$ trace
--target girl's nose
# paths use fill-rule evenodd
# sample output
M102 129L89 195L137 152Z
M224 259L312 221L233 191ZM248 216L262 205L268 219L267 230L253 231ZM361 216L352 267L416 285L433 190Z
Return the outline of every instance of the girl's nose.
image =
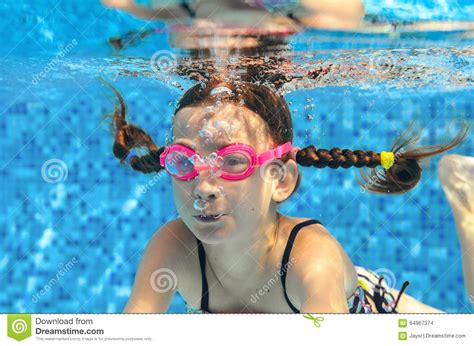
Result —
M200 172L198 177L196 177L196 185L194 191L194 197L207 201L211 201L216 199L219 193L218 187L215 183L216 178L210 176L209 172Z

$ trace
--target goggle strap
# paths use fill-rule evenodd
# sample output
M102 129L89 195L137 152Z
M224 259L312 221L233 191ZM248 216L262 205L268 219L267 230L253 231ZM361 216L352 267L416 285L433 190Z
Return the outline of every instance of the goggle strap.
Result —
M165 167L165 158L167 155L170 149L170 147L168 146L166 146L164 151L161 153L160 158L160 165L163 167Z
M270 150L258 156L257 163L260 165L270 160L272 160L276 158L280 158L284 155L289 152L293 149L291 142L287 142L283 144L272 150Z

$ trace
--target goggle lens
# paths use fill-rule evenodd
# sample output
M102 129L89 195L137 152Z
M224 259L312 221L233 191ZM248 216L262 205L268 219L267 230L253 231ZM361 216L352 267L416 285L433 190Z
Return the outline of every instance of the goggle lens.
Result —
M166 156L165 163L166 170L171 174L177 177L185 177L193 172L195 165L200 165L206 162L214 168L214 172L218 171L230 175L238 175L246 172L250 168L251 162L250 158L245 153L231 153L227 154L222 157L213 154L201 161L197 155L189 156L181 152L171 152Z
M242 153L231 153L223 156L223 160L222 171L228 174L232 175L236 175L241 174L245 172L249 169L250 165L250 158L246 155Z
M182 177L187 175L191 173L194 169L194 164L192 158L187 156L181 152L171 152L166 156L165 165L166 169L169 173L178 177Z

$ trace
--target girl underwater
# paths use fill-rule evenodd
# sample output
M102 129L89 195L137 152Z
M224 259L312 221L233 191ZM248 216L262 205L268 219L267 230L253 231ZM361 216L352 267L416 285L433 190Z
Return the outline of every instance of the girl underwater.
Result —
M217 79L197 84L184 93L174 113L172 124L173 140L161 148L139 127L127 122L125 101L117 90L111 86L118 100L114 113L110 115L115 137L113 153L123 163L142 173L165 172L172 176L172 190L179 217L161 227L149 241L137 272L131 295L124 309L126 313L166 312L175 292L179 291L191 311L232 313L240 312L287 313L383 313L442 312L424 304L404 293L409 282L404 283L400 291L387 286L382 277L367 269L355 266L339 243L318 220L285 216L278 211L278 205L290 197L298 187L301 177L297 166L324 168L372 168L369 175L362 174L361 186L372 193L401 194L414 188L421 179L420 161L454 148L468 135L469 127L465 122L456 138L444 145L413 148L419 138L415 135L400 137L389 152L380 152L333 148L329 150L316 148L312 145L305 148L294 147L291 113L283 97L266 87L245 82L230 82ZM465 224L468 217L472 225L472 207L469 213L458 213L456 222L465 226L458 229L463 255L471 250L471 255L463 258L466 287L474 298L472 240L473 228ZM467 166L455 155L449 155L441 161L440 176L455 163L454 170ZM466 188L447 184L442 187L451 193L450 202L454 209L453 200ZM155 282L162 276L173 277L173 287L163 291ZM134 148L147 148L148 154L138 155Z

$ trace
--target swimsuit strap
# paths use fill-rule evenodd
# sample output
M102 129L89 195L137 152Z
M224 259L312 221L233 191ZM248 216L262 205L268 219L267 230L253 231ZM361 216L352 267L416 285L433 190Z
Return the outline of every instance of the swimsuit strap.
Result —
M196 17L196 12L191 8L189 4L189 0L182 0L180 4L180 7L184 10L186 11L189 16L189 17L194 18Z
M401 297L404 292L410 283L407 281L404 282L395 302L391 310L389 311L386 310L383 305L384 301L383 299L386 292L384 288L381 285L382 281L384 278L382 275L379 279L379 284L376 286L376 290L374 292L374 302L379 313L399 313L396 310L397 307ZM380 294L380 291L382 291L382 294ZM393 301L393 297L392 295L392 299Z
M201 304L201 310L205 312L210 312L209 309L209 296L207 279L205 267L205 253L204 248L201 241L197 238L196 238L198 245L199 260L200 264L202 281Z
M294 241L299 231L304 227L313 224L321 224L321 222L317 220L310 219L310 220L305 221L295 225L291 232L287 242L279 272L281 279L283 287L285 299L290 307L295 313L299 313L299 311L290 301L286 291L286 281L287 267L291 250L293 246Z
M294 241L299 230L306 226L313 224L321 224L321 221L311 219L295 225L291 232L286 245L280 269L279 274L281 278L284 291L284 295L287 302L290 307L295 313L299 313L299 311L290 301L287 294L286 289L286 276L287 272L286 268L288 263L291 250L293 246ZM201 310L209 313L209 296L208 285L205 267L205 251L201 241L197 237L198 250L201 273L202 281L201 304Z
M302 26L303 25L300 19L294 16L293 12L288 12L286 15L287 17L295 22L295 24Z
M378 277L378 282L374 282L366 276L362 274L358 273L358 276L368 281L374 287L373 292L373 296L367 291L364 293L372 299L376 307L377 313L399 313L396 309L402 295L410 283L407 281L404 282L400 291L396 299L393 296L382 284L384 277L382 276ZM385 298L386 294L390 299Z
M399 291L399 295L398 295L394 306L392 311L396 313L397 313L396 308L397 307L400 300L401 296L404 292L410 283L408 282L410 281L405 281L402 286L401 290Z

